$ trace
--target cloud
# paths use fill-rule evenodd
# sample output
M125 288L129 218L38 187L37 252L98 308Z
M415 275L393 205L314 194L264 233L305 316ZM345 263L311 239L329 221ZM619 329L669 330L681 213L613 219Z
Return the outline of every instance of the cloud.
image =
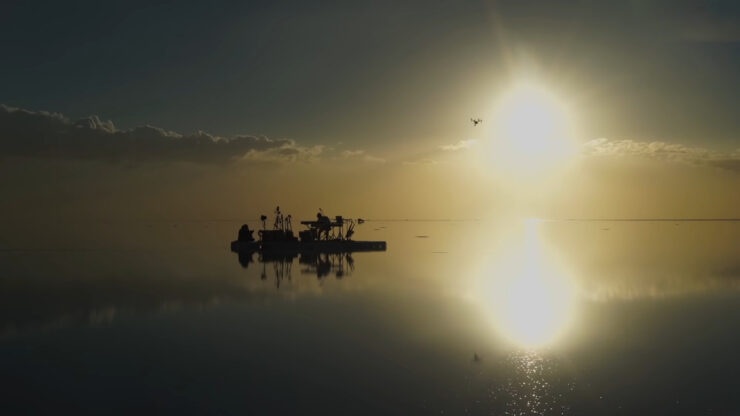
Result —
M343 158L350 158L363 155L366 152L363 150L346 150L340 153Z
M340 157L343 159L357 159L362 160L366 162L373 163L385 163L386 161L384 158L378 157L369 154L364 150L358 149L356 150L345 150L340 153Z
M444 145L440 146L440 149L446 151L456 151L460 150L469 149L477 143L477 139L469 139L467 140L461 140L456 143L452 144Z
M709 165L724 169L740 173L740 155L734 158L716 159L708 161L707 162Z
M478 139L468 139L466 140L460 140L456 143L441 145L410 155L409 159L402 162L402 165L408 166L427 165L445 165L451 163L450 159L455 157L454 155L461 151L470 149L478 143Z
M386 161L387 160L383 158L370 155L364 155L363 160L370 163L385 163Z
M242 160L246 161L267 162L303 162L310 163L318 161L325 149L324 145L318 145L309 147L299 146L292 142L284 145L263 150L252 149L242 156Z
M407 166L424 165L437 165L443 163L443 162L434 159L428 158L424 158L422 159L414 160L410 161L406 161L402 162L402 164Z
M724 153L700 147L691 147L680 144L657 141L647 142L628 140L610 140L603 137L586 142L583 146L583 154L588 156L607 157L636 157L656 160L685 163L695 165L711 166L740 173L740 150L730 153Z
M78 159L112 161L179 161L201 163L221 163L230 161L263 159L293 161L310 161L322 153L323 146L301 147L292 140L243 135L226 138L199 131L193 134L186 135L147 125L128 130L118 130L113 123L94 116L72 121L61 114L42 111L37 112L0 105L0 156L15 156L62 159Z

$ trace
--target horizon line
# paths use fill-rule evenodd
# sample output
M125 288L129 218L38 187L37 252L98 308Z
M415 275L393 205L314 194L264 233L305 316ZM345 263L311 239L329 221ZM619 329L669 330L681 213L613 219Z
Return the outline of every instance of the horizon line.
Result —
M628 218L556 218L526 217L520 219L527 220L534 220L554 222L596 222L600 221L623 222L739 222L740 218ZM138 222L238 222L242 221L253 222L260 222L259 218L146 218L96 218L94 219L71 219L59 221L57 218L55 222L60 223L98 222L105 223ZM367 222L474 222L487 220L484 218L372 218L364 218L363 220ZM5 222L14 221L17 219L3 218L0 222ZM44 223L44 220L40 220L39 223ZM356 217L355 220L362 217Z

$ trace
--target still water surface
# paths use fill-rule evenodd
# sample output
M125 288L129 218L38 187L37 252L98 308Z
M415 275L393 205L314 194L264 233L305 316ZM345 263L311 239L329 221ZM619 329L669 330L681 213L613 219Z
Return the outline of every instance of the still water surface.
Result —
M0 240L0 408L2 414L51 413L126 414L146 412L197 414L477 414L486 415L705 414L740 415L740 222L421 222L369 221L359 228L356 239L388 241L387 252L298 258L282 261L237 255L227 250L240 222L195 222L73 223L58 225L5 224Z

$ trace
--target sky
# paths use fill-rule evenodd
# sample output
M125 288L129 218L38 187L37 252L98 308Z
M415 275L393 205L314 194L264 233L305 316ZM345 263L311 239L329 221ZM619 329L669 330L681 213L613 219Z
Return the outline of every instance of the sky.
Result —
M244 1L234 2L18 2L4 6L0 19L0 42L4 64L0 66L0 183L9 197L0 202L0 213L7 218L250 218L279 204L309 216L319 207L345 215L384 218L480 218L502 213L559 218L694 217L740 217L740 81L740 6L731 1L688 2L684 1L427 1L355 2ZM541 140L530 142L525 153L502 147L502 99L523 80L532 81L568 113L568 157L543 157L566 149ZM469 118L482 118L484 123L474 127ZM546 125L541 119L520 123Z

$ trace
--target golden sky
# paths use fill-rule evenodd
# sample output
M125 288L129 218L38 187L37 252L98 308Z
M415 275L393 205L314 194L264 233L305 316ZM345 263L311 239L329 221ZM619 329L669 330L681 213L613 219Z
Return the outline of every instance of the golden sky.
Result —
M221 8L186 2L176 5L115 5L81 8L61 25L58 7L13 6L8 12L1 30L5 62L0 83L0 183L4 192L0 212L5 218L253 218L279 205L298 216L313 216L319 207L331 214L377 218L486 218L500 216L564 218L724 218L740 216L740 148L737 109L740 38L737 28L738 7L726 2L588 2L577 6L539 2L440 1L420 2L339 3L310 6L295 1Z

